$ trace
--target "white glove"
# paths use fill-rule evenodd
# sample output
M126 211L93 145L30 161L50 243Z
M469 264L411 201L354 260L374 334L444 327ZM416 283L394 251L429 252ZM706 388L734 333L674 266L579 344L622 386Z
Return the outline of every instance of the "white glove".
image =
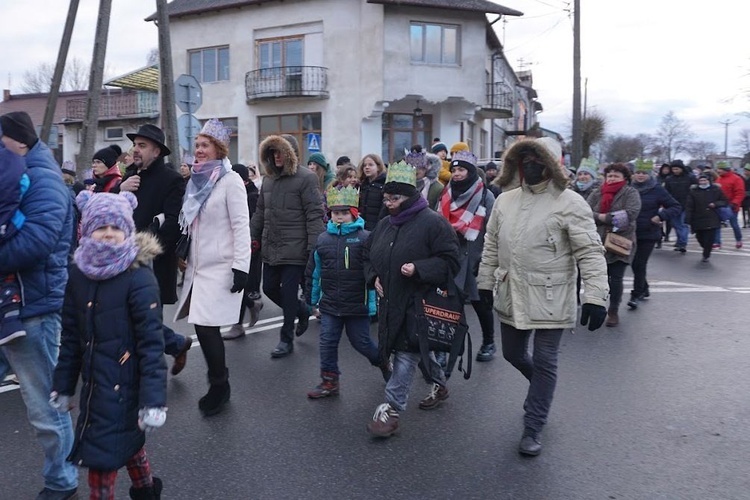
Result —
M59 412L64 413L69 412L73 407L72 401L70 396L58 394L55 390L50 395L49 404Z
M158 408L144 408L139 411L138 427L145 432L151 431L164 425L168 408L164 407Z

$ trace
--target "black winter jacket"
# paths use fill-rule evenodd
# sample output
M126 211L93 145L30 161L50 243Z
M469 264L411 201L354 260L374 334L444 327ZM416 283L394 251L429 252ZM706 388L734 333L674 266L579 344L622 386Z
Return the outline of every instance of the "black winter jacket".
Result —
M641 209L638 215L636 223L636 240L660 241L661 237L661 224L654 224L651 220L653 217L658 215L662 221L670 219L680 214L682 207L655 179L652 178L642 186L636 183L631 184L639 193L641 200Z
M718 228L722 225L716 209L708 206L710 203L714 203L715 207L727 206L729 203L720 187L714 184L707 189L694 188L690 192L687 200L686 209L686 223L691 226L692 231L704 230Z
M58 362L53 379L53 390L63 395L74 396L79 374L81 378L80 413L76 426L75 443L68 459L77 465L107 471L120 469L144 445L145 435L137 426L139 408L166 406L166 365L163 354L164 342L158 285L147 263L161 249L152 235L138 235L141 251L130 269L108 280L96 281L87 278L75 265L71 266L63 307L61 344Z
M696 178L691 175L685 166L682 175L669 175L664 182L664 186L668 193L684 208L692 186L697 183Z
M382 202L383 198L383 188L387 174L384 172L372 181L367 179L360 185L359 200L359 214L365 221L365 229L372 231L381 219L388 214L384 211Z
M378 306L380 359L386 358L393 350L419 352L419 345L410 345L408 331L415 332L415 293L426 289L428 285L445 285L449 278L449 273L455 276L459 272L458 241L455 230L441 215L426 207L401 226L392 225L390 216L381 220L369 238L365 254L365 271L369 286L374 284L378 276L385 292ZM402 264L414 263L416 270L412 277L406 277L401 272ZM403 202L404 209L415 198Z
M154 259L153 268L160 290L162 304L173 304L177 302L176 282L177 276L177 258L175 254L175 247L181 233L179 226L178 219L182 206L185 189L185 181L179 173L165 165L164 158L159 158L146 169L139 172L134 164L127 168L123 181L134 175L139 175L141 180L139 189L134 193L139 202L133 213L136 231L154 231L164 252ZM164 222L156 229L153 218L164 213ZM119 192L119 185L110 192Z

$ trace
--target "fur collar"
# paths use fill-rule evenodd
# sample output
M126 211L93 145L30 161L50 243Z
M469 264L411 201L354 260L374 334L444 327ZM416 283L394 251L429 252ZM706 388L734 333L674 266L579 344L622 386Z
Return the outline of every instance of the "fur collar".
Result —
M546 166L545 171L552 182L560 189L564 189L568 186L569 179L565 170L561 165L559 159L554 157L550 150L541 143L533 139L524 139L514 143L506 152L502 164L502 171L493 182L504 190L508 190L521 186L519 171L521 154L526 151L531 150L541 159Z
M139 248L138 253L130 268L135 268L150 265L154 258L162 253L163 249L156 236L150 233L142 232L138 232L135 236L136 243Z
M292 176L296 174L298 167L298 160L293 148L286 140L281 137L276 135L272 135L263 140L259 147L259 163L262 165L265 175L271 178L277 178L281 176ZM272 149L280 150L284 153L285 161L281 173L272 165L268 162L269 150Z

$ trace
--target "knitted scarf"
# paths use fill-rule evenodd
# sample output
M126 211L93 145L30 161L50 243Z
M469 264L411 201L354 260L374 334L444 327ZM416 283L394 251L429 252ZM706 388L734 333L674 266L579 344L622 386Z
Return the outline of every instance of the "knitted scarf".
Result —
M610 211L615 195L626 185L627 181L623 180L618 182L612 183L604 183L601 188L601 192L602 194L599 211L601 213L607 213Z
M109 279L120 274L129 268L135 260L139 250L134 235L118 245L92 239L91 237L82 237L74 254L74 260L79 269L90 279L98 281Z
M193 164L191 171L191 176L186 187L182 209L179 215L179 224L184 235L188 232L188 228L198 215L211 193L214 186L225 174L231 170L231 164L226 158L222 160L210 160L206 162Z
M478 178L467 190L462 193L454 200L452 194L452 180L445 189L440 200L440 210L442 214L450 223L454 229L468 241L475 241L483 228L486 214L486 209L483 203L484 193L484 183Z
M398 213L389 217L389 222L394 226L400 226L411 220L416 214L429 207L427 202L418 192L409 199L402 202L401 209Z

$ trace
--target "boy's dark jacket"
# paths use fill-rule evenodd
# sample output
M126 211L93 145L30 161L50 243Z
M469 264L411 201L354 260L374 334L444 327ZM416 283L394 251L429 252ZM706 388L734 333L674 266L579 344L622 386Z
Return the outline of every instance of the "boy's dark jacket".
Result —
M141 250L132 266L126 271L108 280L96 281L89 279L73 264L70 268L70 277L67 285L62 318L62 334L59 360L54 374L53 389L60 394L73 396L80 373L82 383L79 415L75 435L75 444L68 458L75 464L99 470L115 470L121 468L145 444L145 435L137 426L139 408L166 406L166 364L163 353L164 345L159 287L148 264L161 250L156 238L149 234L140 233L136 236Z

